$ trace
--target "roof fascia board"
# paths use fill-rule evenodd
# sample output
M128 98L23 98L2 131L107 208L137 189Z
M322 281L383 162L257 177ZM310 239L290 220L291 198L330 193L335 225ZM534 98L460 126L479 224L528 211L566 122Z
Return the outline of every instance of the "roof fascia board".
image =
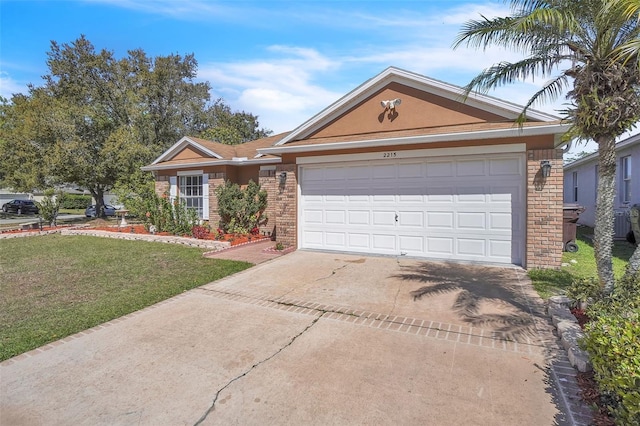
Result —
M152 164L156 164L161 162L170 160L172 158L179 152L187 146L190 145L217 159L222 159L223 157L212 151L186 136L185 136L173 145L157 158Z
M565 170L569 170L573 168L590 162L593 160L598 158L599 150L593 153L568 164L563 167ZM626 139L616 144L615 148L616 154L621 150L636 144L640 144L640 134L637 134Z
M503 116L509 119L516 119L522 111L522 106L508 102L492 97L476 93L471 93L464 99L463 89L459 87L404 70L398 68L390 67L381 73L365 82L308 120L278 142L274 146L282 145L295 139L303 138L318 128L336 118L346 110L349 105L358 103L363 100L377 90L392 82L397 82L404 85L452 100L465 103L470 106ZM542 121L552 121L559 120L559 117L534 110L529 110L527 114L530 118Z
M569 125L561 124L553 124L553 125L524 128L517 128L455 133L448 133L432 135L424 135L408 137L376 139L353 142L338 142L314 145L288 146L284 146L258 149L259 153L277 155L287 153L314 152L333 150L360 148L388 147L392 150L394 146L401 145L409 145L429 143L461 141L468 140L478 140L524 136L535 136L564 133L569 127Z
M197 167L218 166L222 165L243 166L266 164L276 164L281 163L281 158L264 158L262 159L250 159L241 161L225 160L222 161L216 160L201 162L203 161L197 162L178 164L153 164L141 167L141 170L146 171L164 170Z

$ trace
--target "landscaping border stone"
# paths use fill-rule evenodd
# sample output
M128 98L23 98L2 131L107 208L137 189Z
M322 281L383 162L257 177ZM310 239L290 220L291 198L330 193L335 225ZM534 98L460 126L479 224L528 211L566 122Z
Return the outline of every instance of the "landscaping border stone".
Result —
M553 296L548 300L547 312L555 326L562 345L566 351L569 361L574 368L581 372L590 372L592 368L587 352L580 348L579 341L585 336L574 315L571 313L570 308L572 300L565 296Z

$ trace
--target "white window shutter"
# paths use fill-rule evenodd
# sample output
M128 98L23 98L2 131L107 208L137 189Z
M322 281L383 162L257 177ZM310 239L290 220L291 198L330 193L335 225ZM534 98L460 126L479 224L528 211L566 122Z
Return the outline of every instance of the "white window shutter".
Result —
M172 203L176 198L178 193L177 182L177 177L175 176L170 176L169 179L170 185L169 196Z
M204 172L202 182L203 180L203 215L202 219L207 220L209 219L209 191L208 174Z

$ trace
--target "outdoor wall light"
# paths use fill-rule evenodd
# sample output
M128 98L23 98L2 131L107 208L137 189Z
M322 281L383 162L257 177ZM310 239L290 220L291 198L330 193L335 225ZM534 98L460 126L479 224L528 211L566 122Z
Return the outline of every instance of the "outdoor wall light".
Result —
M542 160L540 163L541 170L542 172L542 176L547 179L550 175L552 166L550 161L548 160Z
M284 171L280 173L278 179L279 177L279 184L283 186L285 185L287 177L287 173L288 172Z

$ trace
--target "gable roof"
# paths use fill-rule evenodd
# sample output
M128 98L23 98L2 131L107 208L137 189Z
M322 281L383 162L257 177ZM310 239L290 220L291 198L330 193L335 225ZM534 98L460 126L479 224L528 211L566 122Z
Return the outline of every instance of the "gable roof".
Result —
M599 150L591 154L574 161L563 166L563 170L569 170L573 168L598 159L599 155ZM616 153L620 150L629 147L640 144L640 133L629 137L619 142L615 145L615 149Z
M500 116L512 122L519 116L523 108L522 106L496 98L490 96L472 93L465 97L464 90L460 87L394 67L389 67L381 73L362 84L308 120L273 145L278 146L306 138L375 93L392 83L396 83L450 100L462 103L468 106ZM535 110L530 109L527 114L527 118L532 121L556 122L561 119L556 116Z
M197 167L217 165L234 165L278 163L282 160L278 157L256 153L258 149L271 146L288 133L282 133L276 135L236 145L228 145L213 141L190 136L185 136L164 152L150 165L142 167L142 170L147 171L167 169L179 167ZM201 158L175 159L178 154L189 148L200 153Z

